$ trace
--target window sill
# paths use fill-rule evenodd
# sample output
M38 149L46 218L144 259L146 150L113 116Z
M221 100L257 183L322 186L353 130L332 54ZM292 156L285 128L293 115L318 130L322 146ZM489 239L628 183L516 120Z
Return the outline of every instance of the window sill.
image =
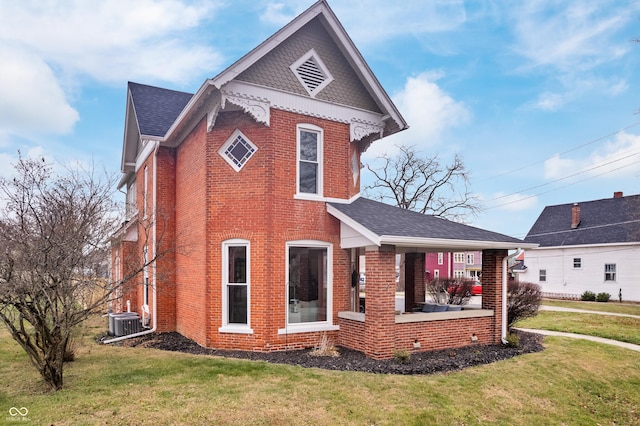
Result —
M286 328L278 329L278 334L280 335L300 333L310 332L329 331L335 331L340 329L339 325L334 325L327 323L312 323L310 324L300 324L290 325Z
M253 329L246 326L236 326L226 325L228 326L223 326L218 329L218 332L223 333L248 334L252 334L254 333Z
M322 195L306 193L297 193L294 195L294 199L302 200L315 201L326 201L325 197L322 196Z

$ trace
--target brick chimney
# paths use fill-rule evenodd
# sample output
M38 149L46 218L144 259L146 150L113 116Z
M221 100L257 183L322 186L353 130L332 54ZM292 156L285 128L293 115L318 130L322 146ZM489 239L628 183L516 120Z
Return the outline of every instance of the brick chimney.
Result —
M616 198L622 198L623 196L623 192L619 191L615 191L617 192L614 192L613 197Z
M580 208L578 204L579 203L574 203L572 207L572 211L571 226L572 229L576 229L579 225L581 220L580 217Z

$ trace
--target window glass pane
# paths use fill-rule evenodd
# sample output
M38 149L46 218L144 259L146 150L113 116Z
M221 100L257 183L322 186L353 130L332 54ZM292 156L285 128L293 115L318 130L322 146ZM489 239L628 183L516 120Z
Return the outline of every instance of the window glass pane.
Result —
M314 163L303 162L301 161L299 165L300 169L299 174L300 172L299 192L304 193L317 194L317 171L318 165Z
M319 248L290 247L289 252L289 283L288 287L289 297L289 323L298 323L327 321L327 248Z
M247 323L247 285L228 285L228 323L245 324Z
M246 268L246 247L242 246L238 246L236 247L229 247L229 269L228 274L229 283L247 283Z
M307 161L312 161L316 162L318 160L317 153L318 146L317 142L318 134L314 132L300 131L300 159Z

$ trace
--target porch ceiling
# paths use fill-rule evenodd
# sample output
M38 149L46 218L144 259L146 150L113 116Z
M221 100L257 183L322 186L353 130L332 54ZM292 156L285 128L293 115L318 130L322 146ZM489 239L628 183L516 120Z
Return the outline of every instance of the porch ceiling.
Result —
M536 246L515 238L433 216L422 214L360 197L349 204L328 203L327 212L341 221L341 249L369 246L394 245L401 251L436 251L535 248Z

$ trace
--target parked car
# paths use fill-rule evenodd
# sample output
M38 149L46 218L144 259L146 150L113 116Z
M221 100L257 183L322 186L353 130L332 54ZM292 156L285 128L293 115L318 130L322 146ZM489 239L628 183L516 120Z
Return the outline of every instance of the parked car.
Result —
M482 285L480 281L474 281L471 288L471 294L475 296L476 295L482 295ZM453 285L449 287L447 291L448 291L451 295L455 290L456 294L460 294L463 290L464 286L462 285Z

